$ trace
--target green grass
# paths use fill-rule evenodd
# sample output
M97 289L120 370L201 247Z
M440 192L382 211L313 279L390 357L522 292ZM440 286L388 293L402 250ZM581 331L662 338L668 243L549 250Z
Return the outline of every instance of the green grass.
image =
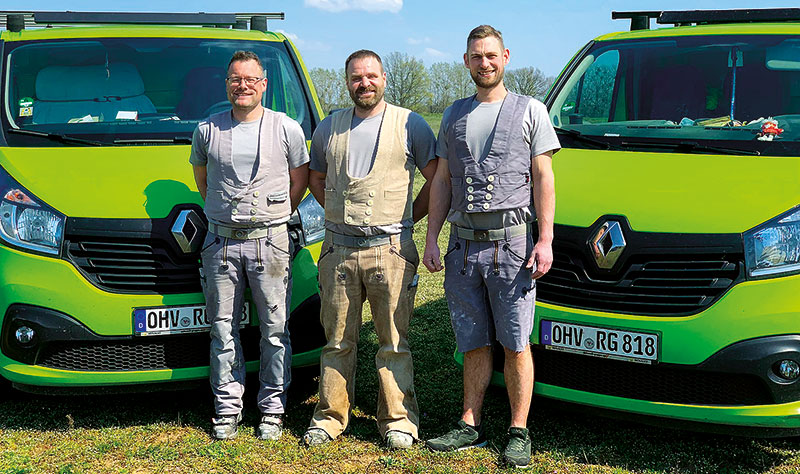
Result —
M285 437L277 442L260 442L253 433L258 417L255 407L255 380L249 380L244 423L236 440L215 443L210 437L211 397L206 383L195 390L173 392L167 391L129 395L67 397L33 396L0 388L0 474L37 473L375 473L485 473L508 472L497 465L498 452L504 447L509 411L505 391L493 386L487 394L484 412L490 441L489 447L455 454L433 454L418 446L403 453L382 450L375 423L377 384L374 362L377 345L367 305L359 349L354 415L349 431L329 446L308 450L297 446L317 402L315 368L296 370L290 394ZM641 425L585 413L575 407L558 405L536 398L529 421L534 452L532 473L800 473L800 442L796 440L766 440L694 433ZM415 361L415 382L421 414L421 437L434 437L448 428L461 414L461 371L452 358L454 344L442 288L443 273L431 274L422 268L409 339ZM415 239L421 254L424 246L425 220L416 226ZM440 235L440 248L445 249L448 228Z

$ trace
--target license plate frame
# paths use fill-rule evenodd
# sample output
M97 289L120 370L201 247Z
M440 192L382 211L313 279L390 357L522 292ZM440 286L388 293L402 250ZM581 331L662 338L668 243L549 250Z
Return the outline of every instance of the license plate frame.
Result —
M205 303L195 305L179 305L133 308L133 336L157 336L209 332L210 328L210 320L208 322ZM244 302L240 327L248 326L251 320L250 303ZM154 322L158 324L150 324Z
M614 328L549 320L541 320L540 343L547 349L580 354L595 357L618 360L643 364L656 364L660 361L661 341L661 333L636 331L625 328ZM569 342L565 342L566 331L570 332ZM579 342L574 342L573 337ZM652 344L647 343L652 340Z

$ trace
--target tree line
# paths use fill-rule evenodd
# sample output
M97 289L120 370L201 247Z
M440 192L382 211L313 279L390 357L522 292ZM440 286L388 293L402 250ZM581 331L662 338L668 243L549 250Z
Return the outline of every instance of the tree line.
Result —
M438 62L426 67L422 61L405 53L393 52L383 58L383 65L387 75L386 100L393 104L410 109L418 113L441 113L455 100L475 94L475 87L468 70L461 62ZM334 69L314 68L309 71L323 109L327 114L332 110L352 106L345 84L345 75L344 68ZM541 101L555 78L546 76L542 71L534 67L506 69L504 79L506 87L513 92L531 96Z

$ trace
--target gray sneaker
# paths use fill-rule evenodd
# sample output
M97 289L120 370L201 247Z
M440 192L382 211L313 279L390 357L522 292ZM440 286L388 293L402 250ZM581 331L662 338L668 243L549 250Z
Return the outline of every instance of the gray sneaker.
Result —
M408 433L396 430L391 430L386 433L385 442L386 447L391 450L407 449L412 447L414 440L413 436Z
M511 467L523 469L530 467L531 451L531 441L529 435L528 428L510 427L508 432L509 438L509 442L502 455L501 460L501 464Z
M432 451L457 451L486 446L487 443L485 439L482 426L474 427L466 424L463 420L459 420L456 428L439 437L427 440L425 445Z
M236 415L222 415L212 418L212 436L218 440L234 439L238 433L238 425L242 420L242 416L241 412Z
M324 430L320 428L309 428L302 437L301 442L302 446L309 447L323 445L328 443L332 441L331 436Z
M257 429L257 435L259 439L273 441L277 440L281 437L283 429L283 416L280 414L263 414Z

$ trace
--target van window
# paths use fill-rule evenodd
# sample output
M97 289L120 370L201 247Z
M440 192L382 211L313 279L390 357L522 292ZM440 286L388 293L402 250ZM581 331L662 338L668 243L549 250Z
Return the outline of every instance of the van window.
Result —
M282 112L299 122L310 140L312 120L303 86L284 44L277 42L167 38L98 38L90 39L35 41L6 44L4 98L3 116L4 128L18 128L90 139L104 143L112 143L117 140L190 138L198 122L213 113L230 109L225 90L226 67L233 53L238 50L250 50L258 54L264 66L268 81L263 103L266 107ZM10 146L24 138L18 134L6 134Z
M665 40L631 40L599 43L581 59L574 71L548 99L554 125L607 141L612 145L623 147L641 142L656 151L661 143L667 151L682 140L709 141L715 146L729 146L735 149L777 155L798 155L800 139L800 43L786 36L688 36ZM769 142L762 138L765 120L773 118L782 131ZM567 146L572 146L572 140L566 138ZM588 146L585 141L573 146Z

